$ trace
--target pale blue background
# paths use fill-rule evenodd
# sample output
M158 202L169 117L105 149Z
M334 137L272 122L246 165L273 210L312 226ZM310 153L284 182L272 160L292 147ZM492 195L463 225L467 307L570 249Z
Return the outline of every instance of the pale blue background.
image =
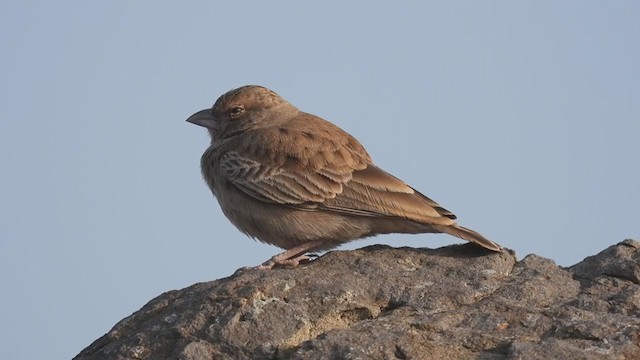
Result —
M245 238L227 222L199 175L199 159L209 141L205 131L184 121L191 113L209 106L228 89L247 84L260 84L272 88L300 108L332 120L361 140L378 164L440 202L459 216L460 222L517 251L520 257L533 252L567 266L626 238L639 238L640 34L640 3L636 1L419 1L380 5L369 2L186 2L4 1L0 6L0 204L0 320L0 359L69 359L122 319L162 292L227 276L240 266L259 264L279 250ZM389 236L353 243L348 249L373 243L433 247L459 242L446 235Z

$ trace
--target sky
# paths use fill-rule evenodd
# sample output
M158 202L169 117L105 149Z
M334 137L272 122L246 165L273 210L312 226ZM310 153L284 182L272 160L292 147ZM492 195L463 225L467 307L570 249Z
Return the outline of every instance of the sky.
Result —
M210 142L205 130L184 121L192 113L211 106L219 95L247 83L268 86L302 110L327 118L359 139L379 165L457 214L460 222L523 256L534 253L567 267L626 238L640 239L639 209L640 67L640 3L635 1L408 1L400 3L352 2L298 2L28 1L4 0L0 5L0 160L0 279L4 294L0 299L0 359L70 359L117 323L163 292L231 275L237 268L261 263L281 250L247 239L226 220L200 175L199 158ZM378 243L395 246L438 247L461 242L450 235L387 235L348 244L341 251Z

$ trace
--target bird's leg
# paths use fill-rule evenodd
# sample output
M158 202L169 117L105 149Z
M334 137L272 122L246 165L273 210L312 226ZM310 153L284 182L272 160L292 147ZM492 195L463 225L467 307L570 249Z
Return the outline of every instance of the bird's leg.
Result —
M270 269L277 265L292 267L297 267L301 262L311 259L311 257L304 254L314 248L322 247L320 246L324 243L320 241L309 241L287 250L274 256L269 260L256 267L259 269Z

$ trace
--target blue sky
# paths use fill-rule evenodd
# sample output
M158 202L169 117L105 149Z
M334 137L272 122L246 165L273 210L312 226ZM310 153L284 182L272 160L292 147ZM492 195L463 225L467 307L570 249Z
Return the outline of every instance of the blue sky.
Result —
M395 174L458 215L461 224L474 229L523 256L534 252L566 267L626 238L640 238L638 142L640 127L640 4L633 1L480 1L406 2L393 4L326 2L171 2L3 1L0 7L0 93L0 165L0 278L2 282L0 350L1 359L70 358L121 320L163 292L230 275L239 267L259 264L280 250L248 239L226 221L199 174L199 157L210 142L205 131L184 121L191 113L211 105L220 94L247 83L268 86L303 110L331 120L361 140L379 166ZM459 242L446 235L389 235L345 245L346 250L380 242L395 246L436 247Z

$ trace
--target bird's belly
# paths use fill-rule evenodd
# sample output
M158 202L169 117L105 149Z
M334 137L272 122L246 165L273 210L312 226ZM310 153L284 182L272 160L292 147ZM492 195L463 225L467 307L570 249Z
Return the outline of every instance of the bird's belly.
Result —
M285 205L262 202L240 191L233 185L226 183L221 185L227 187L222 191L215 191L216 197L225 216L242 232L261 241L286 249L299 245L305 242L318 240L328 243L327 249L349 241L371 235L371 225L366 221L331 212L298 209Z

